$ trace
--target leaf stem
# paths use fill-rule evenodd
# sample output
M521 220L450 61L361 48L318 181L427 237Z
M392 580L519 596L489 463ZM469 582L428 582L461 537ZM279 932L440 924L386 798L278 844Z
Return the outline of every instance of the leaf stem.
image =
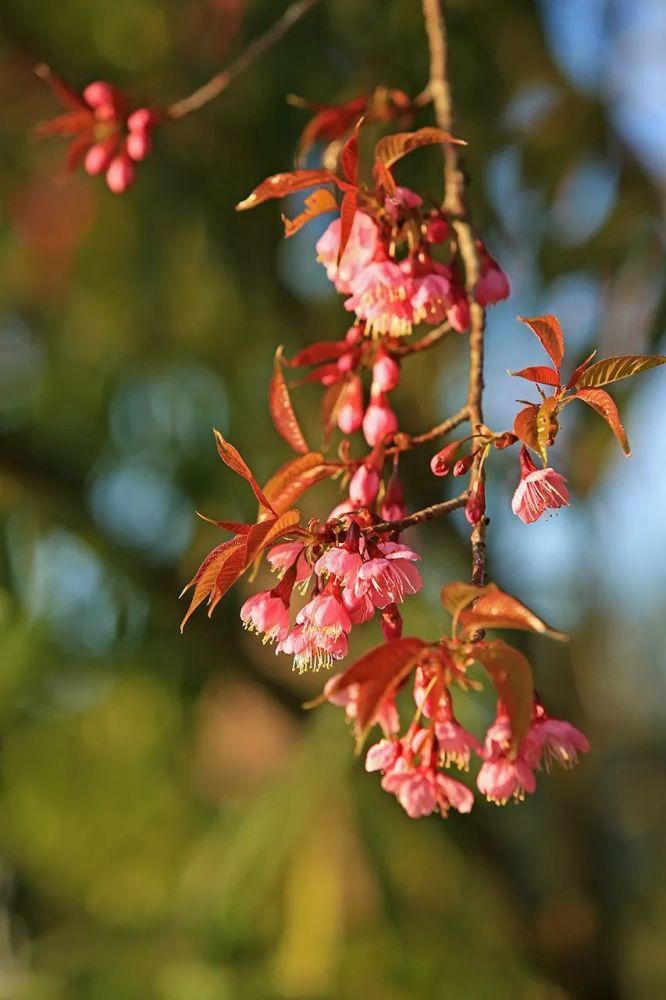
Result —
M190 95L170 105L166 112L167 117L173 120L178 120L200 109L221 94L233 80L253 65L269 50L306 14L321 1L319 0L297 0L284 11L282 15L264 34L253 40L241 54L224 70L218 73Z

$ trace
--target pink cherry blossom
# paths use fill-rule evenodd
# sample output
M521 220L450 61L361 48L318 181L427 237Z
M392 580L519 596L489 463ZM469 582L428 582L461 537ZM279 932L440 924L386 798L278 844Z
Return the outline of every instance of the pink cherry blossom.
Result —
M355 582L362 563L362 558L359 552L353 552L342 546L332 546L315 563L315 573L319 576L326 574L336 577L344 584L353 586Z
M348 643L346 634L341 631L337 632L333 629L328 630L323 628L317 629L298 625L276 646L276 653L285 653L294 656L294 668L300 673L310 670L330 669L334 660L343 659L348 653Z
M425 322L435 324L443 322L452 303L452 288L450 278L441 273L432 273L413 278L413 291L410 301L413 313L413 323Z
M451 807L462 813L469 813L473 804L473 793L460 782L438 772L430 764L422 764L416 767L410 767L403 757L399 757L394 765L386 772L382 781L382 789L394 793L411 819L431 814L437 808L444 818Z
M393 739L382 739L376 744L370 747L366 756L365 767L368 772L380 770L385 771L392 767L396 762L402 752L402 747L400 741Z
M349 239L339 264L338 263L341 223L338 217L328 227L316 244L317 259L325 266L329 278L341 293L348 294L352 292L353 283L374 258L378 243L378 230L371 218L363 212L358 211L355 215Z
M285 639L289 630L289 612L281 598L273 595L269 590L257 594L250 598L243 604L240 614L244 627L251 631L264 634L263 642L271 642Z
M532 794L536 788L536 780L532 770L524 760L519 758L512 761L506 757L500 756L488 760L482 765L477 780L477 786L490 802L500 805L504 805L512 798L520 802L527 793Z
M298 542L285 542L272 546L267 555L267 559L272 568L280 577L296 563L297 565L296 582L305 581L310 575L311 571L304 554L304 546Z
M479 241L478 246L479 254L480 276L474 292L475 298L478 304L484 307L494 304L508 297L511 292L510 286L507 276Z
M541 748L542 758L547 769L552 762L566 769L572 768L578 761L578 753L588 753L590 746L588 739L575 727L566 721L548 718L545 714L534 722L531 728L532 736Z
M550 467L540 469L533 463L525 446L520 451L521 478L512 500L512 511L526 523L534 523L547 509L556 509L569 504L569 496L565 478Z
M454 718L438 720L435 723L435 734L444 766L448 767L453 764L461 770L468 770L472 753L481 756L483 751L477 739L460 725Z
M400 545L410 555L404 555L398 551L386 553L386 547L390 542L379 548L386 554L372 558L365 562L359 571L356 587L357 594L367 594L377 608L383 608L392 603L402 603L406 596L417 593L423 586L421 575L411 561L419 556Z
M352 684L339 691L333 691L337 678L331 678L324 687L324 695L332 704L344 707L346 716L351 722L358 717L358 701L360 689L358 684ZM384 697L372 722L380 727L387 738L398 732L400 724L399 716L394 701L393 694Z
M396 262L389 260L382 260L373 262L358 273L353 282L351 296L344 303L346 309L355 312L358 318L365 321L368 332L374 336L386 335L399 336L406 335L411 332L413 313L409 302L412 290L411 278Z
M324 593L314 597L300 610L296 618L296 623L303 626L305 631L317 635L338 636L343 632L347 633L351 630L352 624L349 616L341 601L333 593Z

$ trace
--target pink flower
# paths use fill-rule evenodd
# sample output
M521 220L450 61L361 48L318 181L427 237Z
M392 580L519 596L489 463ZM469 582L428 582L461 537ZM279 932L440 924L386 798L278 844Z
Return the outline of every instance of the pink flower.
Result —
M468 770L472 753L482 756L482 750L481 746L474 736L462 727L454 718L435 721L435 734L444 766L448 767L453 764L461 770Z
M353 624L363 624L368 621L374 616L376 608L371 598L367 593L363 593L359 596L356 592L356 581L350 582L343 590L343 603L350 617Z
M396 762L386 773L381 783L384 790L394 793L411 819L431 814L437 808L444 818L451 807L462 813L469 813L473 804L473 793L461 783L436 771L431 765L422 764L417 767L410 767L402 756Z
M484 307L494 304L508 297L511 291L509 282L507 277L494 259L490 255L479 240L477 246L479 254L480 276L474 292L477 303Z
M269 591L257 593L243 604L240 614L244 627L251 631L264 634L264 643L285 639L289 630L289 612L282 599L274 595Z
M366 507L371 506L376 498L379 489L380 481L379 474L373 469L365 465L361 465L353 475L349 485L349 496L353 503L359 506Z
M400 478L398 472L394 471L389 480L384 498L380 510L380 516L385 520L392 521L399 520L406 516L407 512Z
M556 509L569 504L569 496L565 478L550 467L538 469L531 459L527 449L523 446L520 453L521 478L512 500L512 511L526 523L533 523L548 509Z
M484 762L477 778L477 786L490 802L500 805L506 804L511 798L521 802L526 793L532 794L536 788L536 781L533 771L538 765L540 749L533 737L531 729L524 738L518 753L514 759L510 759L511 728L508 718L500 714L487 733L483 752Z
M344 517L355 512L357 509L354 503L348 498L334 507L328 516L328 521L333 521Z
M385 207L395 224L403 213L404 208L408 210L418 208L423 205L423 200L420 195L408 188L403 186L397 186L392 195L385 198Z
M359 275L373 260L378 245L378 230L371 218L363 212L358 211L355 215L350 237L338 266L338 259L341 223L338 217L329 226L316 244L317 258L325 267L329 278L341 293L348 294L352 291L352 285Z
M392 767L400 756L402 752L402 747L400 741L393 739L382 739L376 744L370 747L366 756L365 767L368 772L380 770L385 771Z
M343 393L337 415L337 423L340 430L347 435L353 433L362 427L364 413L364 406L362 382L358 375L353 375L349 381Z
M544 714L533 723L530 731L541 750L547 769L552 762L566 769L572 768L578 763L578 753L588 753L590 746L588 739L576 727L565 721L550 718Z
M304 546L298 542L286 542L272 546L267 555L267 559L273 571L277 572L280 577L297 562L296 582L300 582L308 578L311 572L304 554Z
M346 716L351 722L358 717L358 700L360 693L360 688L358 684L352 684L342 690L332 693L331 689L338 678L333 678L324 686L324 695L332 704L344 707ZM399 730L400 721L392 694L384 698L372 722L379 725L387 738L392 736Z
M369 446L373 447L382 442L390 435L395 433L398 428L398 421L396 415L389 405L382 393L374 395L362 421L363 433Z
M375 362L372 369L372 379L373 385L378 391L387 392L393 391L399 385L401 370L400 363L388 354L382 353Z
M300 610L296 618L296 623L303 626L305 631L315 635L338 636L343 632L347 633L351 630L352 624L348 614L341 601L329 592L314 597Z
M373 261L357 274L353 283L351 297L344 302L346 310L354 311L359 319L365 320L368 331L374 336L388 335L395 336L407 335L411 332L412 322L412 311L409 301L412 289L411 279L398 264L391 260Z
M309 669L317 671L323 668L329 670L334 660L342 659L347 655L348 647L347 636L343 631L337 632L333 629L329 630L322 628L317 629L304 626L297 626L276 646L276 653L286 653L294 656L294 668L301 673Z
M413 278L413 293L410 300L413 313L413 323L425 322L435 324L443 322L452 303L452 288L450 278L441 273L432 273Z
M413 560L420 558L416 553L404 546L393 543L384 543L377 547L383 555L372 558L365 562L359 571L355 590L358 597L365 593L379 609L393 603L402 603L406 596L417 593L424 585L419 572L413 564Z
M314 568L317 575L321 577L325 574L338 578L343 584L352 586L355 582L362 563L362 558L359 552L352 552L341 546L333 546L326 551L317 561Z

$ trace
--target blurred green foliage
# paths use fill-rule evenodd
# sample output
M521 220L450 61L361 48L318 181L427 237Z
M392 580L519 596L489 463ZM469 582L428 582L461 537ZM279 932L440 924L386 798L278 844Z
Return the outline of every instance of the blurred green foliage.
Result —
M303 713L299 705L321 687L322 677L300 677L240 630L236 615L245 587L227 596L211 625L202 614L179 639L179 589L217 537L192 511L239 519L254 510L248 491L216 459L210 429L215 424L235 442L261 480L288 456L270 426L264 398L274 348L341 336L346 319L311 261L312 233L283 244L274 205L237 217L232 207L257 181L289 164L304 118L283 100L291 92L325 102L385 83L416 94L427 77L427 54L418 3L331 0L311 13L275 50L201 113L163 130L131 193L118 199L89 177L60 178L63 147L28 141L33 124L58 112L50 93L31 74L42 59L78 87L102 76L146 102L166 103L193 90L277 16L276 3L237 0L6 2L2 4L0 170L6 205L0 230L0 617L3 633L0 672L0 997L9 1000L257 1000L261 998L398 1000L426 996L478 999L663 998L666 982L663 944L666 789L663 695L663 589L651 588L651 601L622 613L598 590L599 567L586 552L605 513L592 505L614 459L611 437L583 413L570 464L581 512L567 544L569 574L551 582L545 561L535 589L548 617L574 630L569 652L526 640L548 703L590 732L594 752L576 773L545 778L536 797L518 810L478 803L472 817L410 822L355 759L340 711ZM451 3L452 69L460 133L466 137L475 217L510 272L519 299L502 315L545 310L541 296L563 272L592 280L595 324L574 300L568 311L587 327L576 351L601 334L607 348L640 351L661 335L657 183L619 136L605 100L573 86L553 61L534 2L459 0ZM407 430L423 429L455 406L464 364L458 340L442 347L440 372L430 357L417 359L397 396ZM435 635L440 583L467 573L465 547L455 522L427 529L426 592L407 609L408 628ZM578 165L591 159L618 180L586 232L565 196ZM527 599L535 576L533 550L507 553L497 539L493 574ZM434 489L421 454L404 464L410 505L429 503ZM404 174L437 197L442 177L431 150L415 156ZM299 399L304 425L316 421L318 397L308 388ZM526 341L496 319L508 345L522 352ZM498 464L497 474L508 490L516 472ZM317 509L336 498L323 487Z

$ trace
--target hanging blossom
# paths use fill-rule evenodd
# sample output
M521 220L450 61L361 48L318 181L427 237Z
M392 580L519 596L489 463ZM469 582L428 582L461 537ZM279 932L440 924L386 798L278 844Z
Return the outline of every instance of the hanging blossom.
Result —
M520 453L521 478L512 500L512 512L526 523L532 523L537 520L548 510L554 510L569 505L569 495L565 478L550 467L539 469L532 460L526 447L522 446Z

